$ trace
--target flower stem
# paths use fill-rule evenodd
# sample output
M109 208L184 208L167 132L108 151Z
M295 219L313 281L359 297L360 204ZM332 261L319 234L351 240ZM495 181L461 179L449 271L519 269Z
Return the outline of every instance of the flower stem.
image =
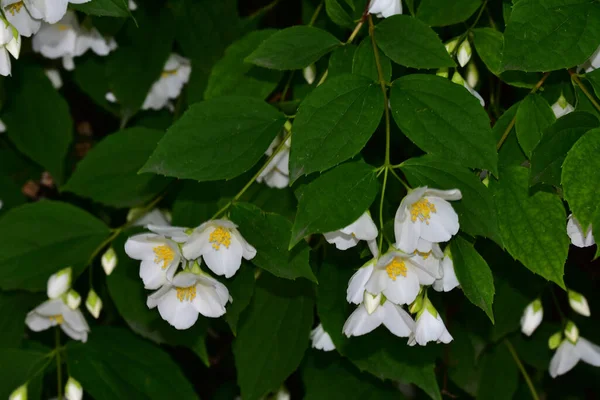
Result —
M508 348L514 360L522 374L530 391L531 395L534 400L539 400L539 397L529 375L521 361L514 347L507 337L503 340L505 344Z
M383 219L383 210L385 194L386 187L389 168L384 168L384 174L383 183L380 202L379 213L380 233L378 245L379 254L381 254L382 250L384 226Z
M592 95L578 77L579 76L570 70L569 69L569 73L573 82L579 87L594 106L600 113L600 105L596 100L593 95Z
M57 381L58 399L61 400L63 399L62 390L62 366L60 352L59 347L60 349L60 329L57 325L55 328L55 339L56 357L57 377Z
M393 168L390 167L389 169L390 171L397 179L407 190L411 190L410 186L395 172Z

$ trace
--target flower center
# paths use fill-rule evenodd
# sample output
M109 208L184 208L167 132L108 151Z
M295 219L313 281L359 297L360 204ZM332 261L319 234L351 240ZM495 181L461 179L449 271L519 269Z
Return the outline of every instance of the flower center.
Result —
M209 242L212 243L212 247L216 250L219 250L221 245L223 245L227 248L229 248L231 241L231 234L228 230L224 228L219 226L210 234L209 238Z
M396 281L397 276L401 275L406 277L407 273L407 268L404 261L395 257L386 267L386 271L389 277L394 281Z
M54 321L59 325L61 325L64 321L64 319L62 315L60 314L56 314L58 315L54 315L47 317L51 320L49 321Z
M429 220L431 217L431 213L436 213L436 208L434 204L430 203L427 198L423 198L413 204L410 209L411 219L413 223L417 221L417 219L429 225Z
M176 289L177 293L177 297L180 302L187 301L192 301L196 296L196 286L192 286L188 287L182 287L184 288L177 287Z
M166 78L173 75L176 75L178 71L177 69L172 69L174 70L164 70L161 75L162 78Z
M161 246L154 247L153 250L155 254L155 258L154 262L158 264L162 262L163 264L161 268L166 269L170 263L174 260L175 254L171 247L167 245L159 245Z
M5 7L5 11L10 13L13 17L15 14L15 13L19 13L21 9L24 5L23 1L18 1L18 2L11 4Z

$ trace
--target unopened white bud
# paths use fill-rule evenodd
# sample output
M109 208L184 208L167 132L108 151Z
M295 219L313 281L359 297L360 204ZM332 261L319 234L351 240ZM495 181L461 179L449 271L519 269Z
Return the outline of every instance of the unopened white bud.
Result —
M70 289L71 285L71 281L72 269L69 267L67 267L50 276L50 277L47 283L47 294L50 299L55 299L60 297Z
M458 44L458 38L456 38L450 41L445 44L445 47L448 53L451 54L455 49Z
M99 317L102 307L102 301L93 289L91 289L88 294L86 300L86 308L95 319Z
M303 76L306 81L310 86L314 83L316 76L316 69L315 64L311 64L303 69Z
M10 400L27 400L27 394L28 396L27 390L27 386L26 384L19 387L10 394L9 399Z
M559 347L562 341L562 332L559 331L554 334L549 338L548 342L548 346L550 350L554 350Z
M470 87L475 88L478 83L479 79L479 73L477 68L474 62L470 62L467 66L467 72L466 79L467 83Z
M525 335L530 336L537 328L541 324L543 317L543 309L541 301L538 299L536 299L527 306L524 311L520 321L521 325L521 330Z
M66 302L69 308L73 310L77 309L80 305L81 301L81 297L78 292L74 291L76 290L70 289L66 296Z
M114 269L117 265L118 259L115 250L111 247L102 255L101 259L101 263L106 275L110 275Z
M472 53L472 50L469 42L466 38L460 45L458 49L457 58L458 61L460 66L463 67L470 61Z
M579 331L576 325L571 321L569 321L566 326L564 330L564 333L567 338L571 343L575 344L579 338Z
M590 309L587 300L583 295L579 293L569 289L568 292L568 296L570 307L576 312L581 315L588 317L590 316Z
M65 387L65 400L81 400L83 397L83 390L81 385L78 381L71 377L69 377Z

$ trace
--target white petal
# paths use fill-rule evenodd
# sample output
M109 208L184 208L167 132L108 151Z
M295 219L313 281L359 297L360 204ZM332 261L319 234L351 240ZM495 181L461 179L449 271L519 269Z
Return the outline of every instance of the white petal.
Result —
M581 360L593 366L600 367L600 346L590 342L584 338L580 337L579 338L575 346Z
M233 240L234 238L238 241L239 241L242 246L243 252L242 254L244 259L249 260L253 259L256 255L256 250L253 246L249 244L237 229L233 228L231 232L232 238ZM233 245L233 241L232 239L232 243Z
M141 234L135 235L127 239L124 248L127 255L131 258L139 260L152 260L157 256L154 252L154 248L161 245L166 244L166 241L158 235L150 233L145 233Z
M381 307L385 312L385 316L382 323L395 335L401 337L407 337L414 331L415 323L408 313L401 307L393 304L389 301L386 301Z
M382 324L384 313L382 308L378 308L373 314L369 315L364 307L361 303L357 308L349 317L346 321L343 327L343 332L347 337L363 335L372 331Z
M177 291L174 289L166 293L158 302L158 309L161 317L174 327L179 330L187 329L193 325L198 319L198 312L189 300L179 300L177 296Z
M196 285L196 296L192 303L194 307L198 312L207 317L216 318L222 316L226 311L224 307L227 301L228 293L223 302L223 296L219 294L214 287L201 284Z
M420 237L428 241L438 243L447 241L458 232L459 226L458 216L452 207L447 201L437 197L428 197L427 199L431 204L435 206L436 211L431 213L428 225L426 222L416 221L421 225Z
M51 320L47 317L43 316L39 314L33 310L28 313L26 317L25 322L29 329L35 332L39 332L48 329L53 326L57 325L56 321Z
M57 299L53 300L48 300L43 303L33 310L40 315L47 317L58 315L62 314L64 304L61 299Z
M78 331L66 324L65 324L60 325L60 326L63 332L71 338L75 340L78 340L84 343L87 341L88 333L88 331Z
M358 240L372 240L377 238L378 232L377 228L370 215L367 211L361 215L361 217L350 225L342 229L341 228L341 232L349 235L355 236Z
M227 279L233 276L241 266L241 262L244 251L242 244L238 241L235 235L231 235L231 242L229 247L222 245L217 249L211 245L205 248L203 255L204 260L209 269L217 275L224 275Z
M379 268L374 268L365 286L366 291L375 295L382 293L386 289L388 285L388 281L391 281L385 269Z
M187 228L170 226L160 225L148 224L146 228L155 233L169 238L178 243L183 243L187 241L190 236L184 232L188 229Z
M210 227L203 227L202 224L199 228L195 229L193 233L189 237L186 243L182 247L182 252L184 257L189 260L193 260L208 252L212 245L209 241L210 235L214 229Z
M443 190L427 188L426 193L425 191L424 196L429 196L438 197L445 200L450 201L454 201L462 199L462 194L459 189Z
M366 264L357 271L350 279L348 285L346 298L349 303L360 304L363 299L363 294L365 290L365 286L370 278L373 271L374 259L372 261Z
M161 210L157 208L152 209L152 210L136 220L133 224L133 226L147 226L152 225L153 227L160 226L170 226L170 223ZM112 102L116 102L116 97L111 92L113 100L108 100Z
M326 351L330 351L335 350L335 346L329 334L323 328L322 324L319 324L316 328L312 330L310 334L310 338L312 342L312 347L321 350Z
M583 229L575 217L571 214L568 218L567 227L567 233L571 240L572 244L580 248L587 247L591 246L595 244L594 238L592 232L592 226L590 225L584 235Z
M324 236L327 242L331 244L334 244L337 249L342 250L346 250L355 246L358 244L359 240L358 238L349 234L346 234L340 231L336 231L332 232L324 233Z
M151 294L147 299L147 303L146 303L148 308L151 309L156 307L160 301L161 298L165 295L171 290L174 288L170 285L165 285L158 290Z
M441 264L442 268L442 277L441 281L442 285L441 287L444 292L448 292L450 291L459 285L458 279L457 279L454 268L452 259L448 256L444 256Z
M2 6L5 10L5 15L8 20L18 31L21 36L29 37L38 32L41 26L41 21L33 18L29 13L26 7L12 8L9 10L6 9L7 4L11 4L18 3L18 1L2 1Z
M560 375L562 375L569 371L579 362L580 358L579 354L574 345L567 340L564 340L558 348L551 360L549 370L550 375L554 378Z
M412 222L409 217L403 222L399 223L395 221L394 225L395 231L395 236L396 242L395 247L404 252L410 254L417 250L417 246L421 235L421 224Z
M436 318L426 309L416 322L415 339L419 345L424 346L431 341L438 341L444 332L445 327L438 313Z
M387 287L383 292L387 299L393 303L400 305L412 303L416 298L420 289L419 278L412 267L407 267L406 276L398 275L394 281L385 273L387 277Z
M90 330L89 326L82 313L80 309L72 310L67 307L65 307L62 314L64 319L63 325L66 324L72 329L79 332L88 331Z
M0 75L5 76L7 76L11 75L11 64L10 57L8 52L4 47L0 47Z
M52 275L49 279L47 283L47 294L50 299L55 299L59 297L70 289L71 283L71 270L69 269L67 270L62 270Z

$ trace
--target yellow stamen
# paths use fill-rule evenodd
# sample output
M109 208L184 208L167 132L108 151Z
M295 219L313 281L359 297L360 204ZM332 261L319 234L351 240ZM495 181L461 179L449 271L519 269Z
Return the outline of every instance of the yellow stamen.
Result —
M407 276L407 268L404 261L396 257L386 266L386 271L389 277L394 281L396 281L397 276L401 275L405 277Z
M413 223L417 221L417 219L429 225L429 220L431 217L431 213L436 213L436 208L434 204L430 203L427 198L423 198L413 204L410 209L411 219Z
M167 245L159 245L161 246L154 247L153 250L156 256L154 262L158 264L162 262L163 264L161 268L166 269L169 265L175 258L175 254L171 247Z
M177 287L176 289L177 293L177 297L180 302L186 301L190 301L191 302L196 296L196 286L191 286L189 287L182 287L184 288Z
M5 7L5 12L9 13L13 16L16 14L14 13L19 13L21 9L24 5L23 1L18 1L18 2L11 4Z
M417 250L416 252L415 250L415 254L420 256L421 257L425 260L432 254L432 251L426 252L421 252Z
M178 71L177 69L172 69L174 70L164 70L161 75L162 78L166 78L172 75L176 75Z
M55 321L58 325L61 325L64 321L64 319L62 315L60 314L56 314L58 315L53 315L48 317L51 321Z
M227 248L229 248L231 241L231 234L229 230L219 226L210 234L209 238L209 242L212 243L212 247L216 250L219 250L221 245L223 245Z
M64 24L56 24L56 28L57 27L59 31L63 31L71 29L72 28L68 25Z

